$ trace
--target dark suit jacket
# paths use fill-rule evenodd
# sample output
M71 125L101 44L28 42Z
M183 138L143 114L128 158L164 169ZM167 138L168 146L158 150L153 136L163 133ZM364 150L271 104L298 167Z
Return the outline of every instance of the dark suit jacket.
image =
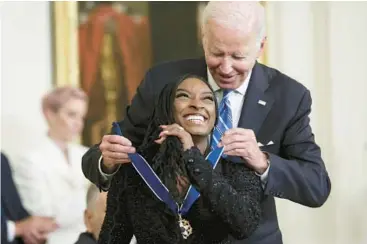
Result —
M6 156L1 153L1 204L2 214L1 218L2 230L2 244L7 243L6 221L10 220L15 222L29 217L29 213L25 209L23 206L17 190L12 177L12 173L9 162ZM20 238L16 238L13 243L17 243L19 244L24 242Z
M74 244L97 244L97 242L92 234L88 232L85 232L81 233L78 239Z
M309 123L309 115L311 111L311 100L310 91L301 84L277 70L273 69L261 64L255 63L245 98L238 126L244 128L251 129L255 132L257 141L265 145L261 149L269 153L270 167L267 183L264 190L265 198L262 203L263 219L259 227L251 237L245 240L236 242L243 244L282 244L282 238L278 223L274 197L283 198L310 207L321 207L328 197L331 189L330 180L321 156L320 148L315 142L313 133ZM136 94L127 110L126 117L120 124L123 129L123 134L136 146L141 143L158 94L164 85L175 80L180 76L191 73L207 78L207 67L204 59L190 59L164 63L151 68L147 73ZM102 184L101 177L98 170L98 160L101 154L96 144L84 155L82 165L85 176L93 182L103 188L109 187ZM265 105L259 104L260 100L265 101ZM268 145L270 141L274 143ZM242 160L236 158L232 160Z

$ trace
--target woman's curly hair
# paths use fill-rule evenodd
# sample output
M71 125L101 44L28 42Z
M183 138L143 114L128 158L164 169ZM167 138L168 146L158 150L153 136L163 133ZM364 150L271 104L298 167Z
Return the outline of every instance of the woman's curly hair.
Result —
M195 78L207 83L205 79L195 75L189 74L182 77L175 82L168 83L161 92L158 99L143 141L141 145L138 149L139 153L150 162L153 169L157 174L176 200L176 201L180 202L183 198L186 191L180 192L177 188L186 189L189 182L181 179L188 179L185 165L182 157L183 147L179 139L175 136L170 136L160 145L154 142L158 139L161 130L160 125L168 125L176 123L174 116L174 102L178 86L185 80L189 78ZM213 90L208 86L214 94ZM215 105L217 109L216 100Z

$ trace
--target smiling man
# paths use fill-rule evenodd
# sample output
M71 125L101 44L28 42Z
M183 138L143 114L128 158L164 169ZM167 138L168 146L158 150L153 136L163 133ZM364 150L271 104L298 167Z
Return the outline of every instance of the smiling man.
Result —
M190 59L167 62L151 68L147 73L130 105L127 109L126 118L120 122L124 136L108 135L103 137L101 143L94 146L83 156L83 171L87 178L104 190L108 190L111 179L117 170L124 170L124 165L130 163L127 153L135 152L135 148L141 144L148 124L153 112L156 99L163 86L188 73L206 77L219 102L218 122L212 136L212 145L224 146L226 155L232 157L231 161L246 164L254 170L262 181L265 196L262 202L263 217L260 225L253 235L245 240L231 242L245 244L282 244L282 237L278 223L274 197L283 198L310 207L321 207L329 196L331 185L321 154L320 147L316 144L310 124L311 100L310 91L298 82L277 70L258 63L266 38L264 8L257 2L218 2L209 2L204 11L202 26L205 59Z

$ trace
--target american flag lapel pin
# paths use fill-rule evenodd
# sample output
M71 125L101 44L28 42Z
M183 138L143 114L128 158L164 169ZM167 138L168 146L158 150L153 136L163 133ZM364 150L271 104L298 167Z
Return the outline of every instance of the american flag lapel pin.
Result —
M263 106L267 105L266 104L266 102L262 100L259 100L258 103L259 104Z

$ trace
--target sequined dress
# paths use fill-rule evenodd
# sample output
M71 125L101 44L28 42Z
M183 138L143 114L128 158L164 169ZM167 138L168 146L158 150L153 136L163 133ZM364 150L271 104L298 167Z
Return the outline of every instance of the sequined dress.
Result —
M243 164L233 163L222 158L214 171L209 163L205 159L197 148L193 148L183 153L191 184L199 191L201 195L192 206L189 212L183 217L189 221L193 229L193 233L186 239L182 237L178 223L178 216L171 211L165 204L155 197L146 184L130 164L123 165L113 178L108 194L106 215L99 238L99 244L128 244L134 234L138 244L222 244L231 243L229 235L237 239L244 239L252 234L259 224L261 217L260 203L263 193L259 177Z

